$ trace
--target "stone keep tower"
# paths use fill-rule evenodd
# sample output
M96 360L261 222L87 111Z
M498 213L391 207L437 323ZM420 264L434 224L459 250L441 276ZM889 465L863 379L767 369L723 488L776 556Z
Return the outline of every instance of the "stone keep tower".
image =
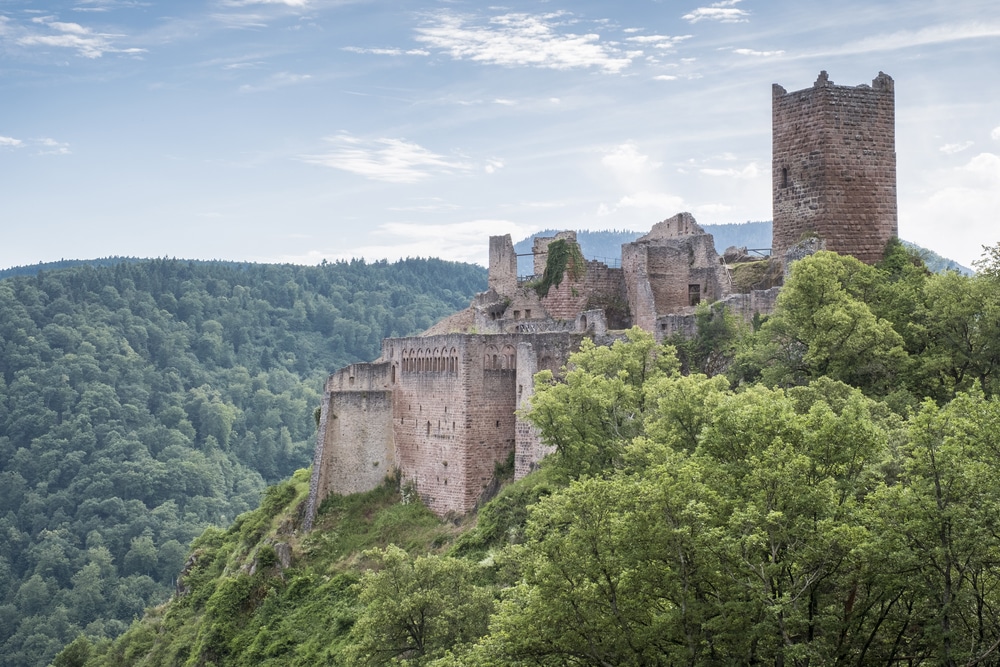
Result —
M881 71L871 85L835 86L823 70L812 88L789 93L779 85L773 85L773 130L772 175L773 201L773 256L782 258L786 250L807 235L814 234L825 239L826 249L853 256L867 263L875 263L881 259L887 241L898 233L896 194L896 161L894 137L894 81Z

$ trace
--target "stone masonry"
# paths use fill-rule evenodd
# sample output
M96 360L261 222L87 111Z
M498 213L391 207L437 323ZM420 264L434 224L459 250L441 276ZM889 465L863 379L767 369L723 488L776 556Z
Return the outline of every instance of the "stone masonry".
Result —
M896 164L894 133L894 83L892 77L880 72L871 85L835 86L824 70L811 88L789 93L774 83L772 94L773 115L772 154L773 224L772 256L781 257L786 250L806 236L816 235L825 240L827 249L871 263L880 260L888 240L897 235Z

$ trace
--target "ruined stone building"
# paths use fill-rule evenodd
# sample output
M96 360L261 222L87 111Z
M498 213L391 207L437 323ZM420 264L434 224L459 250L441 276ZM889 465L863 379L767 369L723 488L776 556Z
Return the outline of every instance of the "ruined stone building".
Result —
M585 336L606 344L635 324L660 338L692 330L696 305L721 302L744 319L772 312L778 289L735 291L728 266L717 253L712 239L689 213L680 213L654 225L648 234L622 246L621 267L582 258L574 231L533 240L533 277L518 277L516 253L510 235L490 237L488 290L476 296L468 309L452 315L419 336L385 339L377 361L350 365L332 374L325 385L306 521L308 527L325 496L372 490L395 470L438 515L470 512L492 491L495 468L514 453L515 477L524 477L549 451L533 427L517 414L533 393L533 375L544 368L558 373ZM774 257L790 259L824 247L875 262L896 229L892 78L880 73L871 87L834 87L823 72L813 88L788 94L779 86L774 87Z

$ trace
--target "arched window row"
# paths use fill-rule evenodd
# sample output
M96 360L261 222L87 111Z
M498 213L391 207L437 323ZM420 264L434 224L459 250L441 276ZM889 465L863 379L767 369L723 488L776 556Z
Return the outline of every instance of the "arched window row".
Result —
M489 370L516 370L516 352L512 345L505 345L502 349L492 346L487 346L484 357L484 369Z
M455 347L449 348L411 348L402 350L401 370L405 373L418 372L434 372L457 373L458 367L458 353Z

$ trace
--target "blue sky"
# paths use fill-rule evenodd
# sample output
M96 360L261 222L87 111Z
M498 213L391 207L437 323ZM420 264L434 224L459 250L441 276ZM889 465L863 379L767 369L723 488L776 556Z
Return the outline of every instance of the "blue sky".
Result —
M432 256L484 263L489 234L510 233L517 239L543 228L641 230L684 209L706 224L770 219L771 83L796 91L812 85L822 68L840 85L869 84L881 69L895 78L900 235L968 265L1000 237L1000 4L993 0L860 0L586 1L519 2L294 0L84 0L50 1L0 0L0 267L54 260L115 255L317 263L324 259Z

